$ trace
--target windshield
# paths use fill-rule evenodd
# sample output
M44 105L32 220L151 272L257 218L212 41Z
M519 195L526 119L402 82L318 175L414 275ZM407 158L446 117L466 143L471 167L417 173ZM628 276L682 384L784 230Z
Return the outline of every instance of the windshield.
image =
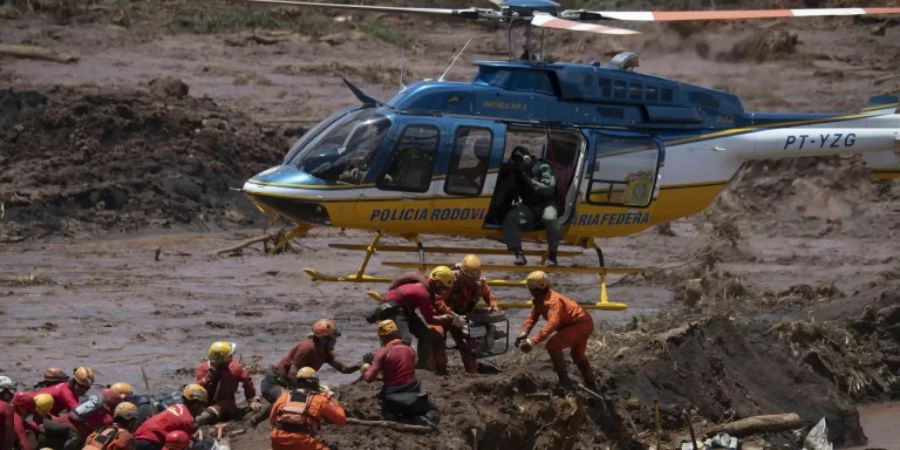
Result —
M359 184L365 179L377 151L383 142L391 125L390 119L370 109L355 111L333 122L311 140L303 145L290 163L303 171L323 180Z
M284 164L288 164L295 158L297 154L306 144L317 136L320 132L326 128L339 118L352 112L352 110L344 110L336 113L323 120L304 133L290 149L284 158Z

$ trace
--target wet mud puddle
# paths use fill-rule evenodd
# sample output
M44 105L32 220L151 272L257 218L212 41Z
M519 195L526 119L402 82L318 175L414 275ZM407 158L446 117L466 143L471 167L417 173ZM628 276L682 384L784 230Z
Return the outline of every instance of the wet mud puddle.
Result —
M852 447L844 450L861 450L875 448L889 450L900 450L900 401L870 405L858 408L861 424L868 439L868 444L864 446Z

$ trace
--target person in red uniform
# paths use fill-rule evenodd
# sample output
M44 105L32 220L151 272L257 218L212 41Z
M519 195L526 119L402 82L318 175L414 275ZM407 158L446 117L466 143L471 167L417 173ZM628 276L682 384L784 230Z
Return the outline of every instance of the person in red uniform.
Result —
M64 411L74 411L79 405L79 398L89 391L94 381L94 372L92 368L84 367L78 367L75 370L72 378L65 382L39 389L36 394L46 393L52 396L54 400L53 408L50 412L51 415L58 416Z
M536 271L529 274L526 279L526 285L533 297L533 306L530 316L523 322L521 334L516 338L516 345L524 352L530 352L534 346L547 341L546 347L554 369L558 376L560 385L568 389L573 384L568 375L563 350L570 347L572 358L581 373L585 386L595 390L595 375L586 354L587 345L594 328L592 317L578 304L550 288L551 284L548 275L542 271ZM535 337L529 339L528 335L542 316L547 322Z
M43 380L34 385L35 390L65 382L69 380L69 376L63 369L52 367L45 370L43 374Z
M438 314L453 316L464 316L469 320L476 322L481 318L498 310L496 298L482 274L480 260L477 255L471 254L465 256L461 263L454 264L453 268L454 276L454 283L452 288L435 302L435 310ZM478 367L473 347L463 334L463 326L453 326L452 321L450 326L443 327L452 336L464 367L466 373L478 373ZM435 355L436 365L446 365L446 354ZM478 302L483 300L488 308L476 308ZM492 335L495 329L489 325L488 330Z
M0 376L0 450L12 450L12 445L15 439L15 415L11 402L15 395L15 386L12 380L8 377L4 376Z
M261 411L262 406L256 396L256 390L252 379L249 373L240 362L233 360L233 355L237 344L221 341L212 344L208 353L208 360L200 364L196 372L196 380L210 395L210 400L208 408L196 418L196 423L201 426L237 418L241 412L237 407L235 397L239 386L243 387L244 395L252 411Z
M439 422L439 415L434 405L430 402L426 393L422 392L420 383L415 376L415 351L403 341L396 323L391 320L379 321L377 332L382 345L374 354L365 356L368 361L361 368L363 381L374 382L379 374L382 374L383 386L378 396L381 401L382 415L389 420L409 419L435 425Z
M191 445L191 439L189 435L183 431L177 430L169 433L166 437L164 450L188 450Z
M344 409L329 393L323 393L314 369L310 367L302 367L295 375L295 384L293 389L283 391L274 404L269 419L272 426L270 437L272 450L328 450L327 446L315 438L322 421L337 425L344 425L347 421Z
M341 334L335 320L325 319L320 319L313 324L311 333L308 338L298 343L274 366L267 372L261 384L262 395L272 405L285 388L291 388L295 382L295 375L300 368L310 367L317 371L326 363L342 373L349 374L359 370L360 364L347 364L336 359L334 349L338 338ZM258 422L268 417L267 413L254 422Z
M446 374L446 353L442 326L462 327L465 321L454 315L435 315L434 302L439 298L446 295L454 284L454 274L448 266L438 266L432 270L426 280L418 273L406 274L396 279L391 285L388 292L383 296L383 303L367 318L371 322L378 320L393 320L397 326L401 337L408 344L412 342L412 336L416 336L418 353L417 368L432 370L440 374ZM416 313L417 309L425 321L424 324Z
M122 402L116 406L113 415L113 423L98 430L89 435L82 450L132 450L134 443L133 433L138 417L138 409L135 404L128 402Z
M183 404L175 404L147 420L136 429L135 436L135 443L134 450L162 450L168 432L179 430L191 434L197 429L194 420L194 416L199 414L206 406L208 402L208 393L203 387L197 384L189 384L182 392L182 398Z
M115 409L123 400L123 396L118 391L111 389L103 389L99 395L92 396L86 401L80 404L75 410L69 411L68 415L54 419L54 422L64 424L71 428L70 436L65 445L64 449L80 449L84 444L86 438L97 429L112 425Z
M34 412L36 407L34 397L31 392L16 392L11 401L13 416L13 433L12 446L21 450L33 450L28 437L25 417Z

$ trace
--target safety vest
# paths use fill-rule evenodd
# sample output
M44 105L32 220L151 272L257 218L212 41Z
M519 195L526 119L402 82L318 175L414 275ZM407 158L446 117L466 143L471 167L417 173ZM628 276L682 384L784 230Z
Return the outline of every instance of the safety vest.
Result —
M308 403L314 395L303 389L298 389L291 392L288 400L280 412L276 421L276 427L286 431L314 434L318 431L319 425L318 420L309 416L308 411Z
M92 443L85 446L83 450L106 450L112 442L114 442L118 436L120 431L116 426L109 426L100 431L95 435ZM100 444L100 448L96 446Z

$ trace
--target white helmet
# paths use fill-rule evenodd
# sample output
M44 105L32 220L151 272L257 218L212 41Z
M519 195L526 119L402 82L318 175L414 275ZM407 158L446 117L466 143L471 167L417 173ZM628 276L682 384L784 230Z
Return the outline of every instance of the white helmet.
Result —
M6 391L15 392L15 386L13 381L9 377L0 375L0 391Z

